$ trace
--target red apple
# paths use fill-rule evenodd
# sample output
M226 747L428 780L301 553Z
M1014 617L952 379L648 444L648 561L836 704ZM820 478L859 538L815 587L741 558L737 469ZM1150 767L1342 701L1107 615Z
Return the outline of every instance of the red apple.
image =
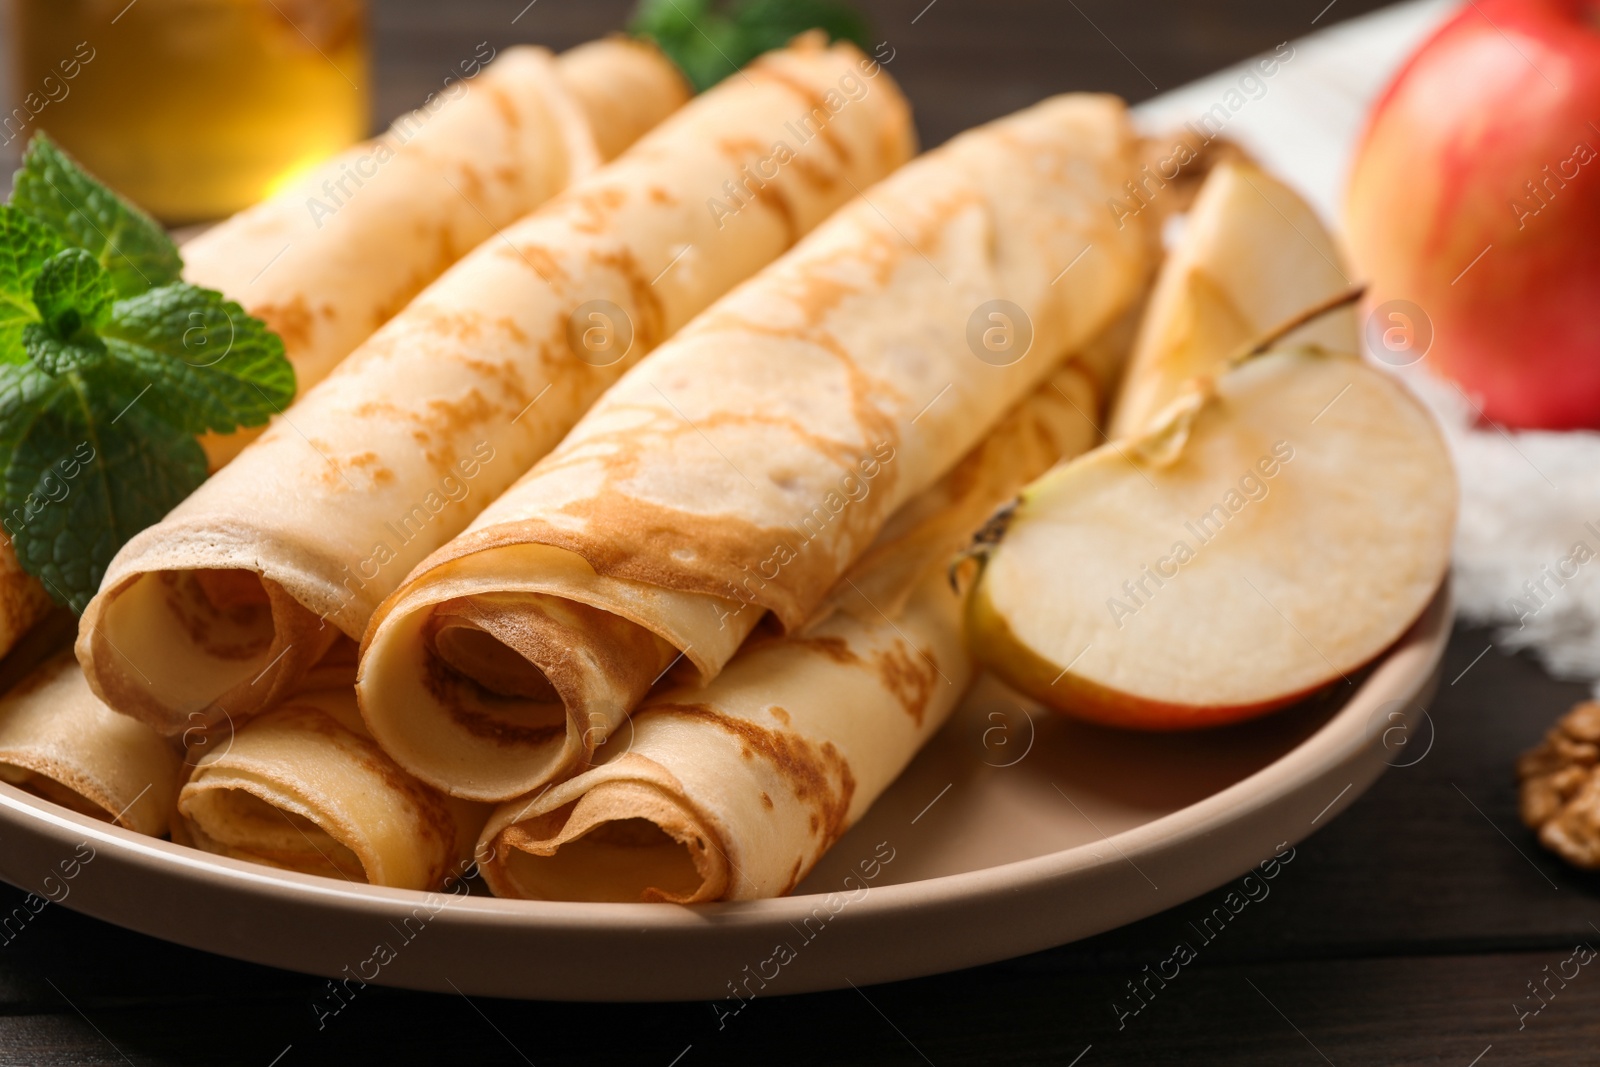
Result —
M1562 429L1600 426L1600 0L1475 0L1440 28L1407 63L1376 104L1352 173L1348 204L1348 235L1354 259L1371 286L1377 313L1374 333L1405 345L1419 308L1433 329L1427 364L1460 384L1490 420L1518 427Z

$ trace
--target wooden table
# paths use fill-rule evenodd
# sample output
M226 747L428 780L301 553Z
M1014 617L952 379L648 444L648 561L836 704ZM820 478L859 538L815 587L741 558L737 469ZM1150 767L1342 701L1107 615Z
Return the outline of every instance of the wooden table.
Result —
M1537 1014L1518 1019L1517 1006L1585 940L1600 947L1600 878L1570 870L1544 853L1517 821L1510 762L1584 691L1551 681L1531 662L1489 650L1491 634L1458 629L1431 712L1435 743L1416 765L1393 769L1347 812L1300 846L1292 868L1138 1013L1119 1021L1111 1003L1131 1004L1124 984L1161 960L1223 896L1220 891L1099 938L991 967L864 990L758 1000L722 1031L706 1003L629 1006L517 1003L366 989L320 1032L312 1006L322 981L227 960L138 936L51 906L0 951L0 1065L173 1064L279 1066L318 1063L620 1063L688 1067L704 1064L1291 1064L1592 1064L1600 1055L1600 972L1581 971ZM1060 5L1009 0L915 0L867 5L898 54L892 69L914 100L926 144L1057 91L1094 87L1141 99L1313 28L1378 5L1351 0L1301 3L1080 0ZM617 0L452 0L384 0L375 5L380 114L387 117L419 99L478 43L534 39L564 47L618 24L628 5ZM9 913L23 894L0 886L0 914Z

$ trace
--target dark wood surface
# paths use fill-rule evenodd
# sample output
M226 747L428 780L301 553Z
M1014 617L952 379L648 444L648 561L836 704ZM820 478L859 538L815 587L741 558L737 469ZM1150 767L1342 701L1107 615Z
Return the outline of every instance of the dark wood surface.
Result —
M367 989L320 1032L312 1009L321 981L171 946L50 906L0 953L0 1065L197 1064L535 1063L752 1064L1353 1064L1589 1064L1600 1058L1600 973L1583 970L1536 1015L1519 1020L1516 1006L1584 940L1600 946L1600 878L1570 870L1546 854L1516 820L1511 761L1584 691L1551 681L1530 661L1488 650L1490 634L1461 628L1451 644L1440 694L1430 707L1435 745L1416 765L1393 769L1345 813L1304 843L1267 898L1248 910L1120 1029L1113 1002L1129 1003L1123 983L1160 961L1223 896L1220 891L1102 937L991 967L857 991L760 999L723 1030L706 1003L624 1006L521 1003ZM869 4L929 143L1057 91L1094 87L1140 99L1309 30L1327 1L1195 3L1178 0L1044 2L918 0ZM622 0L496 0L376 0L379 118L417 102L475 43L534 40L565 47L618 24L630 5ZM1318 26L1379 5L1337 0ZM23 894L0 886L0 912L9 912Z

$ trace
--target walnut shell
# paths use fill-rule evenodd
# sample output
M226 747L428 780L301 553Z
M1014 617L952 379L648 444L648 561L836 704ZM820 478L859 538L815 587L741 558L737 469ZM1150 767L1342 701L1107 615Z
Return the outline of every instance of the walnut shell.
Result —
M1520 786L1520 815L1527 826L1536 831L1542 844L1576 866L1588 869L1600 869L1600 702L1586 702L1578 705L1552 727L1541 744L1519 758L1516 768Z

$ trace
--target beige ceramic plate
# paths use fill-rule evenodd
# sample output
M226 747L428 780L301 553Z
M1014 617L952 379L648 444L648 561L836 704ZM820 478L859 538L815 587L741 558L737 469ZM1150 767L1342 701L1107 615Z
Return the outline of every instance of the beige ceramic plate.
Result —
M1342 696L1238 727L1191 735L1137 735L1077 725L1023 706L992 681L981 682L955 719L790 898L706 907L543 903L371 888L231 861L106 826L7 786L0 786L0 879L40 892L61 861L92 847L94 859L79 869L65 905L138 931L225 955L307 972L419 989L512 997L582 1000L723 999L737 988L770 995L901 979L988 962L1054 946L1147 916L1219 886L1328 823L1388 766L1418 760L1433 736L1424 711L1450 631L1450 598L1442 591L1419 622L1375 668L1352 680Z

